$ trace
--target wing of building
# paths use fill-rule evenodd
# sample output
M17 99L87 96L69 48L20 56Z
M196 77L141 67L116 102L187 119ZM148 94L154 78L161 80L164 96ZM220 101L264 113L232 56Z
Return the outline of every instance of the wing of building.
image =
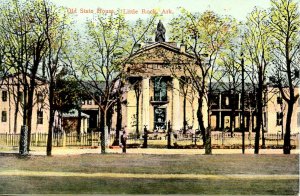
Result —
M0 126L0 133L19 133L22 125L23 125L23 113L24 103L23 82L21 74L13 74L0 79L0 95L1 93L0 104L1 117ZM49 111L48 88L48 83L44 79L36 77L36 86L33 97L33 102L32 125L32 133L39 132L44 133L48 133L49 119ZM27 79L29 83L30 77L28 74Z

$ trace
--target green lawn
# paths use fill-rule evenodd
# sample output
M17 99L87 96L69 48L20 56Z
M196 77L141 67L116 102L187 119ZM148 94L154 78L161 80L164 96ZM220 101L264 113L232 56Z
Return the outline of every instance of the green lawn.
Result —
M213 155L209 156L205 155L154 155L132 154L109 154L105 155L95 154L88 155L60 156L49 157L43 156L34 156L24 159L20 159L15 156L0 156L0 172L10 170L35 171L95 173L124 173L147 174L196 174L219 175L242 174L249 175L270 175L274 174L285 175L299 175L299 159L298 155ZM172 179L124 178L82 177L69 177L63 176L59 177L29 176L0 176L0 194L10 193L15 194L51 193L55 194L60 193L77 193L86 194L97 193L156 194L229 194L241 194L294 195L298 193L299 181L296 179L241 179Z

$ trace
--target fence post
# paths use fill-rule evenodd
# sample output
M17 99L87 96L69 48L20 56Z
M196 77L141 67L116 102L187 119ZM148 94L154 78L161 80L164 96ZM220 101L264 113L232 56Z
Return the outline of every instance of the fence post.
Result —
M147 140L148 136L147 125L144 125L144 137L143 135L144 139L144 142L142 147L145 148L147 148Z
M168 121L168 134L167 147L169 150L171 147L171 131L172 131L171 127L171 123L172 122Z

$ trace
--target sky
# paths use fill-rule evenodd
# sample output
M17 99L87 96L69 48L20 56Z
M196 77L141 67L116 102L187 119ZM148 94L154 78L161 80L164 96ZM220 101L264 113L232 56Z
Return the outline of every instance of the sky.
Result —
M135 20L139 18L147 18L153 9L157 10L161 15L161 19L166 22L179 13L179 7L182 7L186 9L191 12L203 12L206 10L211 10L221 15L230 15L239 20L245 20L246 16L252 11L255 6L263 8L267 8L270 7L270 0L52 0L55 4L66 7L70 13L73 13L74 18L80 22L92 17L93 13L98 13L96 12L104 13L113 11L117 11L118 9L122 9L126 16L127 20Z
M203 12L207 10L211 10L220 15L229 15L240 21L245 21L246 17L253 9L255 7L266 9L270 7L270 0L50 0L59 6L65 7L71 14L73 21L77 21L73 27L79 32L85 32L85 22L88 20L92 20L96 13L106 13L117 12L120 8L125 15L126 19L133 22L140 18L145 19L150 18L151 14L154 10L161 14L159 18L163 23L167 30L166 36L168 40L169 21L180 13L180 6L191 12Z

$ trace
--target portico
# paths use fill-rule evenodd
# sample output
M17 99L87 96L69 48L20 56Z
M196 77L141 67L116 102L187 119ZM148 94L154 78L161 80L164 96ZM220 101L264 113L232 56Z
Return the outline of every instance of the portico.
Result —
M151 132L155 131L160 132L166 132L168 123L169 121L172 126L172 130L178 130L183 129L184 123L183 115L184 107L183 109L184 96L182 96L182 91L180 77L184 74L178 69L174 69L174 67L186 66L192 62L193 62L193 58L180 50L175 43L170 43L163 42L159 43L151 43L142 47L133 55L133 59L126 65L125 69L128 75L127 80L128 82L127 101L123 108L127 117L126 123L124 120L124 126L126 125L129 133L136 133L136 126L138 126L139 134L142 133L145 126ZM197 99L189 99L186 103L186 125L197 128L197 116L196 118Z

